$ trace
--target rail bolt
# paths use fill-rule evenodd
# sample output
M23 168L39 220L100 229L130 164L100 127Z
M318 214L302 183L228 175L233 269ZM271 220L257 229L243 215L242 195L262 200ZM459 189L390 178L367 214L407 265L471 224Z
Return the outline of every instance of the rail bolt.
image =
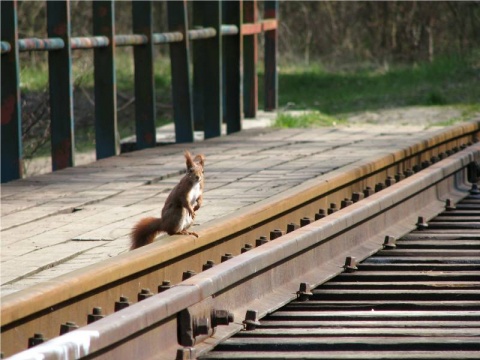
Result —
M198 336L199 335L207 335L209 334L210 326L210 320L207 318L202 318L198 319L194 319L193 324L193 333L194 337Z
M160 293L171 288L172 287L171 282L170 280L164 280L161 285L159 285L157 289L158 291L158 293Z
M195 274L196 276L196 272L193 270L188 270L184 272L183 271L182 277L182 281L186 280L194 276Z
M43 333L35 333L33 337L28 338L28 348L35 346L44 342L48 340L44 337Z
M141 301L154 295L153 294L148 288L143 288L145 289L141 289L141 290L137 295L137 300L140 301Z
M257 239L256 240L256 247L260 246L268 242L268 238L267 240L266 236L261 236Z
M405 179L405 175L403 173L399 172L395 175L395 178L396 182L399 182Z
M102 308L100 307L94 307L92 313L87 315L87 323L89 324L101 319L105 317L104 316L102 312Z
M380 182L376 184L375 187L375 192L378 192L386 188L386 187L385 183Z
M74 322L66 322L65 324L61 324L60 329L60 335L62 335L69 332L79 328L79 326Z
M300 219L300 227L306 226L307 225L311 223L311 219L307 217L304 217Z
M341 201L341 207L342 209L353 204L353 201L347 198L345 198L345 199Z
M119 301L116 301L114 307L114 311L116 312L130 306L131 303L129 302L128 297L122 296L121 295Z
M363 199L364 199L365 195L363 193L359 192L355 192L353 193L352 194L352 201L355 203Z
M344 266L345 272L350 273L354 272L357 270L358 270L356 258L354 257L348 256L350 257L346 257L345 263Z
M363 193L365 198L366 197L367 197L374 194L375 190L368 186L364 189Z
M422 166L418 164L414 165L412 169L414 173L417 173L422 170Z
M310 290L310 284L308 283L301 283L299 289L296 294L297 294L297 299L300 301L306 301L310 299L313 295L313 294Z
M432 156L430 160L431 163L434 164L440 161L440 158L437 156Z
M446 199L445 203L445 207L446 211L452 211L456 209L456 208L455 204L454 206L452 200L448 198L449 199Z
M328 215L332 214L337 211L338 211L337 205L335 203L331 203L329 208L327 209L327 213Z
M416 225L418 230L420 230L424 229L428 227L428 225L425 221L423 216L419 216Z
M245 245L241 248L241 253L244 253L252 249L253 249L253 245L248 243L247 244L243 244Z
M234 321L234 314L226 310L218 310L214 309L211 314L212 324L213 329L219 325L228 325L232 322Z
M287 233L288 233L292 232L298 229L299 227L299 225L294 223L290 223L288 224L287 225L287 231L286 229Z
M424 169L428 168L431 164L432 163L428 160L426 160L421 163L422 169Z
M254 310L247 310L246 313L245 318L242 323L244 324L245 330L249 331L253 330L257 329L255 328L261 324L258 320L258 311Z
M392 249L396 248L396 238L392 236L387 235L384 240L383 247L385 249Z
M207 260L205 264L203 264L202 268L202 272L203 271L207 270L215 266L215 262L212 260Z
M282 231L278 229L274 229L274 230L270 232L270 240L273 240L278 238L282 236L283 234L283 232Z
M404 172L405 177L408 177L413 175L414 173L415 172L411 169L406 169Z
M233 254L229 253L225 253L222 257L221 255L221 261L222 263L233 258Z
M388 187L396 183L396 182L395 178L391 176L387 176L387 177L385 181L385 185Z
M326 209L319 209L319 212L315 214L315 220L318 220L323 218L327 216L327 214L325 210Z

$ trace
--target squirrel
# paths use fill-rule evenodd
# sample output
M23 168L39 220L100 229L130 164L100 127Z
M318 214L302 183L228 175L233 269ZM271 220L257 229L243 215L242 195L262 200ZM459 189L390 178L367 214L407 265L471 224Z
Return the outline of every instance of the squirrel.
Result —
M203 199L204 177L204 165L205 157L201 154L197 155L193 158L189 151L185 151L184 155L186 160L187 172L177 185L173 188L166 200L163 208L161 212L161 218L149 217L140 220L134 227L131 233L131 246L130 250L152 243L156 235L160 232L165 232L171 235L177 234L199 236L194 232L185 230L191 226L195 217L195 212L201 207Z

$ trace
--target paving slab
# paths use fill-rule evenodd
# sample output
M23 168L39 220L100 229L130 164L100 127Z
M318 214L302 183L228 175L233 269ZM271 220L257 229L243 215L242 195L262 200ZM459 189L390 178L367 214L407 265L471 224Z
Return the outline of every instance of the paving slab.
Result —
M206 156L204 202L195 219L195 225L205 224L299 185L308 180L322 176L365 159L373 158L401 149L446 130L443 128L412 126L368 126L360 125L310 129L273 129L260 122L254 127L234 134L188 144L173 144L134 152L58 171L2 184L1 251L1 292L3 296L128 251L130 230L138 220L147 216L158 216L168 194L183 175L185 167L183 152L187 147L193 154L202 153Z

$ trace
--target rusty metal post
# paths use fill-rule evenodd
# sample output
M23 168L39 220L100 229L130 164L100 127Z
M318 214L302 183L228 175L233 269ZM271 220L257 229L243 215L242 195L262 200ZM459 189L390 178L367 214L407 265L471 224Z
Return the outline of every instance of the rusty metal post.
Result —
M10 45L10 51L2 55L1 64L1 174L1 183L16 179L21 178L23 173L21 122L20 91L19 58L17 16L17 1L1 1L1 39Z
M93 17L93 34L96 36L106 36L109 41L108 47L94 48L95 114L95 127L96 149L97 159L101 159L119 154L119 136L117 128L117 110L116 87L115 58L115 48L114 1L92 1Z
M242 62L243 46L241 25L243 20L242 6L242 2L237 0L223 0L223 20L226 24L238 26L238 35L226 36L223 40L223 53L224 75L224 82L223 82L225 98L225 120L228 134L240 131L242 128L243 96L241 83L242 73Z
M49 38L60 38L63 42L63 48L48 53L50 102L51 132L52 170L57 170L72 166L74 166L74 126L73 103L73 92L72 85L73 81L72 70L71 43L70 42L71 35L70 2L67 0L62 1L47 1L47 31Z
M272 111L278 108L278 73L277 69L278 37L278 26L274 29L272 29L265 32L264 57L265 72L264 79L264 107L265 111ZM264 2L264 19L278 19L279 5L278 0L270 0Z
M167 1L168 23L169 32L180 32L184 39L180 42L170 43L171 74L172 82L172 94L174 110L174 115L176 143L193 142L194 138L193 118L192 111L191 88L189 72L189 48L186 0L180 1Z
M244 78L243 82L244 108L245 117L250 118L255 118L258 107L258 88L257 67L258 51L257 34L255 33L249 35L243 36L243 54ZM257 0L245 0L243 3L243 23L256 23L258 19Z
M155 88L154 65L153 36L152 1L132 1L132 25L134 34L141 34L147 37L148 43L134 47L135 100L136 143L136 149L142 149L155 146L156 142L156 129L155 125L156 115L156 99Z

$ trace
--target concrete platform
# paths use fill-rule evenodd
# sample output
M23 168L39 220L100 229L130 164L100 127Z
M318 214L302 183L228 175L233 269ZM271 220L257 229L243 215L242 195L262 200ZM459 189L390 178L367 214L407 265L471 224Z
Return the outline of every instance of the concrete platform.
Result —
M361 125L312 129L274 129L266 126L269 120L262 120L255 126L236 134L188 144L175 144L129 153L56 172L2 184L1 191L1 296L6 295L55 277L128 251L130 229L140 219L147 216L158 216L168 193L183 175L185 164L183 152L187 147L193 154L202 153L206 156L204 202L195 219L196 224L204 224L317 177L367 158L372 158L398 150L447 130L443 128L393 125L371 126Z

